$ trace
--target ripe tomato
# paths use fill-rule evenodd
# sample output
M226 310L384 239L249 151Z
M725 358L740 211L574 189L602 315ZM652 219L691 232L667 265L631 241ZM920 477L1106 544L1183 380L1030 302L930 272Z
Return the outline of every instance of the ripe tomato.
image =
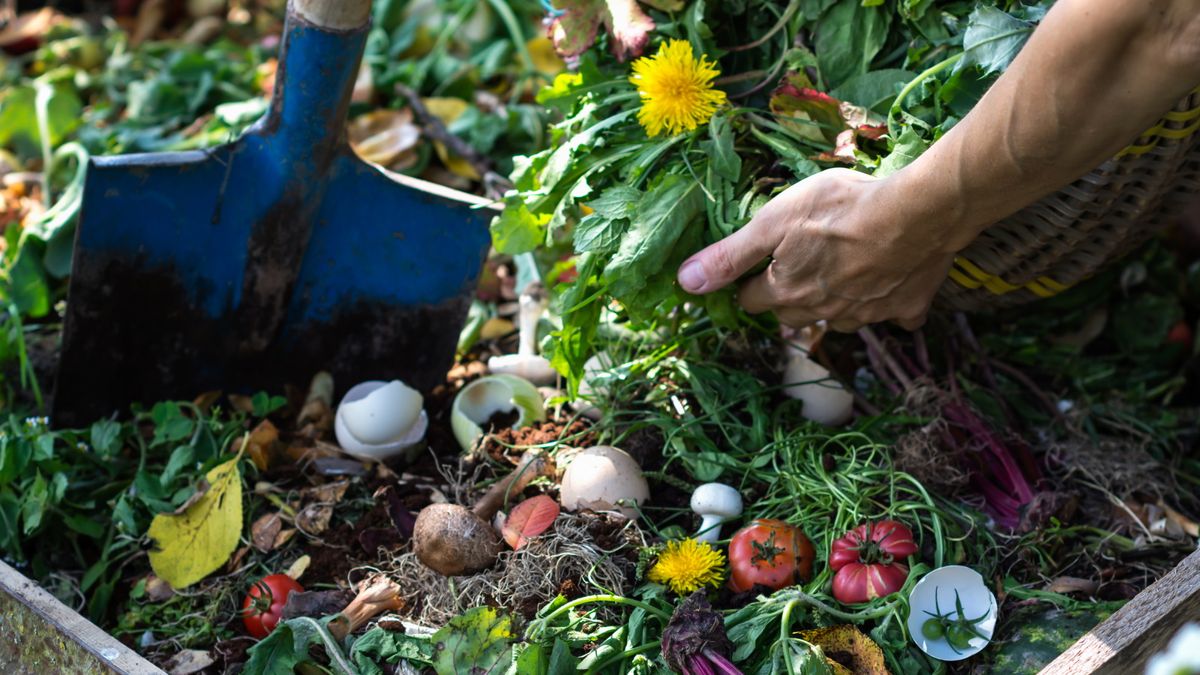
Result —
M285 574L274 574L265 577L257 582L249 591L244 600L242 609L243 621L248 633L255 638L261 639L265 637L275 628L279 621L288 596L295 592L304 592L303 586Z
M904 561L919 550L908 527L896 521L886 520L861 525L832 543L829 561L830 568L835 571L831 592L840 603L861 603L891 594L903 587L908 575L908 568Z
M747 592L757 585L777 590L811 578L815 552L813 545L800 529L778 520L758 519L734 533L729 546L729 556L731 571L729 586L734 592Z
M1192 347L1194 339L1192 329L1186 321L1182 320L1174 325L1170 330L1165 340L1167 344L1178 344L1189 349Z

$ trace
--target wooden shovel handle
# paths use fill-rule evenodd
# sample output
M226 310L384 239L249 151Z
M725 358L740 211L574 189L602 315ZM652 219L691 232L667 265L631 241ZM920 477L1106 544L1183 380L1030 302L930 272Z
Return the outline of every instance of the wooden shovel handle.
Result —
M353 30L365 26L369 21L371 9L371 0L290 0L292 11L309 23L321 28L336 30Z

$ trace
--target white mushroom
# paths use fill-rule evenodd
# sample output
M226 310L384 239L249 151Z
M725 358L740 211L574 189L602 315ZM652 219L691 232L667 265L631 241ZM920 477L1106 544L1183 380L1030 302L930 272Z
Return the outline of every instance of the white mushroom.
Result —
M824 326L802 329L794 340L789 340L787 348L788 361L783 378L784 392L787 396L803 401L801 413L805 418L827 426L839 426L846 423L852 416L854 399L853 394L845 389L840 382L832 377L830 371L812 359L809 353L824 332Z
M743 508L743 502L740 493L732 487L719 483L707 483L696 488L690 500L690 508L703 519L695 538L696 540L712 543L720 539L721 523L741 515Z
M361 383L350 389L342 399L335 414L334 429L339 444L345 453L360 459L382 461L406 454L423 440L428 424L421 394L398 380L390 382L370 381Z
M537 385L549 385L556 381L558 374L547 359L537 354L537 325L544 308L537 284L533 284L520 296L518 314L518 353L493 357L488 360L488 369L495 374L513 375L527 380Z
M576 453L566 468L561 482L560 497L563 508L569 511L588 509L598 511L618 511L630 519L636 518L638 513L635 507L649 499L649 487L637 462L629 455L618 448L607 446L595 446Z

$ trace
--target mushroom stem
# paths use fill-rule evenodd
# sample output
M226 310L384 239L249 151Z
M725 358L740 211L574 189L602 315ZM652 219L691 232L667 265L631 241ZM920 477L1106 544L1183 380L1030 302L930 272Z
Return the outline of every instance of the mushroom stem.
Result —
M720 539L720 532L722 524L725 519L717 515L701 515L702 520L697 533L693 539L701 542L714 543Z
M384 575L376 575L369 579L356 596L340 614L349 621L330 623L329 631L340 640L364 625L373 618L387 611L395 611L403 608L406 604L401 595L401 589L397 583Z
M519 297L518 322L518 356L537 356L537 325L544 307L539 299L532 293L532 289L528 289Z

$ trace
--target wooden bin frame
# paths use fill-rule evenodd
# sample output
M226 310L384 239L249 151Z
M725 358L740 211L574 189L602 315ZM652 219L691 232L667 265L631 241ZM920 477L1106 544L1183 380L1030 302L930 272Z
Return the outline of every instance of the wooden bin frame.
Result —
M162 671L69 608L8 565L0 563L0 672L10 675L86 675L116 673L120 675L166 675ZM1150 656L1164 649L1177 630L1188 621L1200 621L1200 549L1087 634L1041 671L1041 675L1141 675Z

